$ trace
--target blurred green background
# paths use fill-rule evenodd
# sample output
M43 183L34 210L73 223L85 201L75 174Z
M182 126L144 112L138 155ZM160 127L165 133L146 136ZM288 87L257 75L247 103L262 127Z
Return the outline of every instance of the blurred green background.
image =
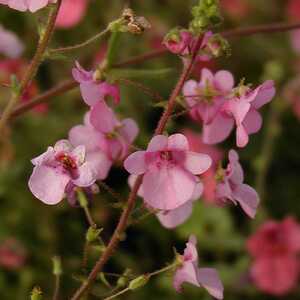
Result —
M201 265L217 267L225 287L225 300L245 299L275 299L258 291L249 280L249 268L251 260L245 248L245 241L258 225L268 218L281 219L288 215L300 218L300 187L299 183L300 149L299 121L283 95L283 87L300 72L299 55L292 49L288 32L230 39L231 56L218 58L214 63L213 69L230 69L237 81L246 76L246 82L257 84L267 77L276 80L277 98L264 109L264 126L258 134L251 136L249 145L239 152L246 176L246 182L259 188L263 196L257 219L253 221L244 216L240 209L229 206L220 208L200 202L195 206L192 217L184 224L171 231L162 227L154 216L149 217L127 231L127 237L114 257L104 269L108 272L121 273L129 267L135 275L158 269L173 259L173 246L182 251L190 232L198 236ZM47 114L26 113L15 120L9 134L10 143L0 150L0 244L9 239L19 240L18 252L25 256L25 263L14 270L0 265L0 299L28 299L32 286L39 285L44 293L44 299L51 299L54 283L52 272L52 256L58 255L62 258L63 269L61 299L66 299L79 284L87 271L81 269L81 264L85 233L88 227L83 211L79 208L73 208L65 201L54 207L47 206L33 197L26 184L32 171L31 159L44 151L46 147L65 137L72 126L82 122L83 114L87 109L77 89L50 100ZM190 8L196 1L169 0L133 1L130 5L137 13L146 17L152 23L152 29L141 36L121 35L117 62L154 49L167 31L178 25L186 26L190 19ZM68 30L57 30L52 41L52 47L73 44L84 40L100 31L112 20L118 17L123 7L123 1L90 0L85 18L76 26ZM120 115L133 117L138 123L141 131L136 144L145 148L162 110L154 106L153 99L133 87L121 85L122 100L117 109ZM286 11L286 0L239 0L248 4L247 14L235 15L229 10L223 9L224 23L218 30L276 22L289 21ZM64 60L47 60L41 67L36 80L40 91L44 91L71 76L71 69L76 58L85 66L92 65L96 55L106 43L105 39L82 50L72 52ZM36 22L47 13L47 9L36 14L22 13L0 6L0 22L6 28L16 32L26 46L24 58L29 60L35 48L37 37ZM176 294L172 286L172 276L162 275L153 278L146 286L132 293L125 294L122 299L208 299L212 298L203 290L187 285L183 294ZM160 75L140 76L134 79L159 92L163 97L167 98L179 74L181 64L177 56L166 55L131 67L138 69L150 69L173 68L170 72ZM91 205L92 214L99 226L104 228L103 239L108 240L121 211L113 207L114 198L101 189ZM128 193L127 172L115 166L106 182L126 197ZM173 132L188 127L200 132L200 128L184 116L169 124L169 131ZM90 299L99 299L111 290L99 279L94 286ZM300 288L279 299L300 299ZM224 151L234 147L235 141L232 137L220 146ZM99 254L97 248L90 250L89 263L90 268ZM4 106L7 99L4 88L0 88L0 107ZM267 167L266 174L260 175L265 163ZM266 149L266 141L271 139L272 145ZM115 278L107 277L113 286Z

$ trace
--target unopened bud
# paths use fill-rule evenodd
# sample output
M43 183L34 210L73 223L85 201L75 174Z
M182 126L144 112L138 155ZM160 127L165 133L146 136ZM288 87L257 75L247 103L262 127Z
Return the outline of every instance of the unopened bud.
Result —
M149 280L149 275L142 275L134 279L130 282L128 287L130 290L134 290L139 288L145 285L146 285Z
M40 287L34 287L31 293L31 298L29 299L34 300L42 300L42 292Z

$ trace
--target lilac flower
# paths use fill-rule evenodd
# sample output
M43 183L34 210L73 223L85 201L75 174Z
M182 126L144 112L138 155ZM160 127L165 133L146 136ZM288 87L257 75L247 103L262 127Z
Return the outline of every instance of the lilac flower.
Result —
M182 289L181 285L185 282L192 284L199 287L203 287L214 297L218 299L223 299L223 286L221 281L216 270L211 268L198 268L198 255L196 247L196 238L191 235L184 251L182 258L182 266L177 269L174 277L173 284L177 292L180 292Z
M61 140L56 143L54 147L49 147L46 152L32 160L34 167L33 172L29 180L29 187L34 196L43 202L52 205L59 203L63 199L67 185L71 182L75 185L81 187L87 187L92 185L96 179L96 173L94 167L94 161L87 160L86 154L84 146L78 146L74 148L67 140Z
M227 166L226 170L222 170L219 181L216 188L216 198L221 200L225 202L231 201L235 204L239 204L247 215L254 219L256 212L259 202L259 198L256 192L253 188L248 185L243 183L244 179L244 176L242 168L239 162L239 157L236 151L230 149L229 154L229 162Z
M24 47L22 43L16 35L12 32L5 29L0 25L0 53L1 53L10 58L18 58L22 53L24 49Z
M8 5L11 8L21 11L25 11L29 10L31 12L35 12L40 9L46 6L51 3L56 3L57 0L0 0L0 4Z
M191 199L198 181L197 175L201 174L207 170L211 164L211 158L207 155L189 151L189 146L188 141L184 135L180 134L174 134L169 137L162 135L155 136L150 142L146 151L138 151L132 154L125 160L124 164L125 168L129 173L137 175L144 174L143 181L143 193L146 204L153 208L166 211L175 209L186 203Z
M76 67L72 69L72 74L74 78L80 85L80 89L83 99L89 106L93 106L100 101L105 101L108 96L112 97L115 103L119 103L120 99L120 94L119 89L116 85L110 84L104 81L99 81L94 78L94 71L87 71L82 68L78 62L76 62Z

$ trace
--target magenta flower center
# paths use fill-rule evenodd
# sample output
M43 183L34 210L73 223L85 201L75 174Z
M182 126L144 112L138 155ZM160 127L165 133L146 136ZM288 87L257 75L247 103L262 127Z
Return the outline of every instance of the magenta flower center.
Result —
M72 157L65 153L61 153L56 156L56 160L62 164L63 168L71 172L77 169L77 165L75 161Z

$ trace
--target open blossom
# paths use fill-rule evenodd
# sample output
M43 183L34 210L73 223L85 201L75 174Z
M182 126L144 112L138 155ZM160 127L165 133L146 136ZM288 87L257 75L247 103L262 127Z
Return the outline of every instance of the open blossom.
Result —
M184 135L180 134L174 134L168 137L163 135L158 135L152 138L148 146L146 151L138 151L132 154L125 160L124 165L125 169L130 173L136 175L144 174L142 183L143 187L143 196L146 204L155 209L160 209L166 211L175 209L191 200L192 196L199 181L197 176L206 171L211 166L211 158L207 155L190 151L188 141Z
M231 201L235 204L239 204L244 211L249 217L254 218L256 213L257 208L259 203L259 198L256 192L253 188L248 185L243 183L244 181L244 175L243 170L239 162L239 157L236 151L230 149L229 154L229 162L226 169L220 171L218 182L216 188L216 198L224 202Z
M100 151L105 154L107 158L111 163L119 160L123 160L128 154L132 143L135 139L138 133L138 128L136 122L132 119L128 118L123 120L118 120L111 108L110 108L103 102L99 102L90 113L86 114L84 125L79 125L72 128L69 134L69 138L73 145L78 145L82 144L86 146L88 152L98 152Z
M47 151L32 160L34 167L33 172L29 180L29 187L34 196L43 202L52 205L59 203L63 198L65 194L67 186L70 182L79 187L87 187L92 185L97 178L98 172L97 168L99 161L102 162L103 157L101 154L91 157L86 155L85 147L81 145L76 147L72 146L68 140L61 140L56 143L54 147L48 147Z
M194 202L199 199L202 194L203 190L203 184L199 181L196 185L193 193L191 199L182 205L172 210L161 210L155 214L160 222L165 228L172 229L182 224L191 216ZM136 180L138 176L136 175L129 175L128 182L131 188L133 187ZM142 183L137 194L143 198L144 196L143 187ZM149 209L153 209L150 206Z
M0 4L8 5L10 8L15 9L21 11L25 11L29 10L31 12L35 12L40 9L52 3L56 3L57 0L0 0Z
M70 28L77 25L82 19L84 16L86 12L87 8L88 0L63 0L60 8L58 16L56 20L56 26L59 28Z
M241 85L233 90L234 81L231 73L224 71L218 71L214 76L208 69L204 69L199 83L193 80L187 81L182 89L187 103L190 108L190 113L193 119L200 121L203 125L203 141L208 144L215 144L221 142L226 139L236 125L236 142L238 147L242 147L246 146L249 140L249 135L259 131L262 124L262 118L258 111L262 106L271 101L275 94L274 82L270 80L266 81L255 89L253 90L247 86Z
M198 287L204 287L209 293L209 294L218 299L223 299L223 286L221 281L216 270L212 268L198 268L198 254L196 246L196 238L191 235L184 251L182 258L182 264L176 271L174 277L173 284L176 291L180 292L182 289L182 284L186 282L194 285Z
M80 89L84 102L90 106L93 106L100 101L105 101L108 96L112 97L115 103L119 103L120 99L120 92L118 87L105 81L100 81L96 79L94 75L96 73L93 71L87 71L82 68L78 62L76 62L76 67L72 71L73 76L76 81L80 84Z
M0 54L2 54L10 58L15 58L19 57L22 53L24 49L24 47L22 43L19 39L14 33L10 31L5 29L0 25Z
M270 220L263 224L247 241L247 248L249 252L254 259L254 262L251 268L251 275L257 287L261 290L267 293L279 296L286 294L294 288L296 288L299 277L299 260L298 256L300 252L300 226L295 219L291 217L287 217L282 222L278 222Z

